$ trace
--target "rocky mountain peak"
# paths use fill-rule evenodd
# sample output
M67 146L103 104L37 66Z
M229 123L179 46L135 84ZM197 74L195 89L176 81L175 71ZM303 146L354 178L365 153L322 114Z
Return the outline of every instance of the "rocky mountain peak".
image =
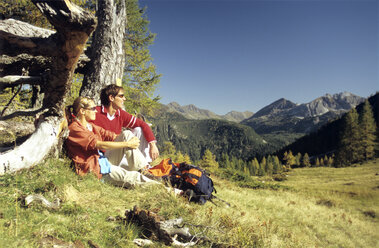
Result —
M283 111L291 109L297 106L298 105L284 98L280 98L280 99L268 105L260 110L251 117L252 118L258 118L264 116L275 114L276 114Z

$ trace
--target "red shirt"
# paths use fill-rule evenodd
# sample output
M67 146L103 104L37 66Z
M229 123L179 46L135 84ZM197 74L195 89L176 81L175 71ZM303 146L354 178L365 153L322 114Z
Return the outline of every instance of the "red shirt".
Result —
M95 173L98 178L101 178L100 170L98 149L96 147L96 141L113 141L115 134L102 128L92 124L92 132L85 127L78 121L74 121L68 126L69 131L69 135L65 142L66 147L69 157L73 160L77 174L82 175L86 175L89 171Z
M132 129L136 127L141 127L146 140L149 142L155 141L155 137L149 125L143 121L123 110L117 110L113 117L108 117L107 109L103 106L96 106L97 113L96 114L96 118L93 122L94 124L103 128L119 134L121 133L123 127Z

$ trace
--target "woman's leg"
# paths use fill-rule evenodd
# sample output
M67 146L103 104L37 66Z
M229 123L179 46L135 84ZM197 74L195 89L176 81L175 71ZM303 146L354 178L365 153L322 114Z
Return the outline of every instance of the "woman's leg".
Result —
M117 166L111 165L111 172L108 174L103 175L103 180L108 183L118 186L128 188L135 186L141 186L146 185L159 184L159 182L150 179L144 176L140 173L136 171L130 171L126 170L119 166Z

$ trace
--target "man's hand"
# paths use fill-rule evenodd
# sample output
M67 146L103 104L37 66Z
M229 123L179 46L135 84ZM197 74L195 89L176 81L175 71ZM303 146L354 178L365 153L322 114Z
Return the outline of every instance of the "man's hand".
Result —
M128 141L127 140L128 146L129 148L134 149L138 148L140 144L140 140L136 137L135 136L133 137Z
M153 161L159 157L159 151L156 145L156 144L155 140L154 142L150 142L149 145L150 145L150 149L149 153L151 154L149 154L152 160Z

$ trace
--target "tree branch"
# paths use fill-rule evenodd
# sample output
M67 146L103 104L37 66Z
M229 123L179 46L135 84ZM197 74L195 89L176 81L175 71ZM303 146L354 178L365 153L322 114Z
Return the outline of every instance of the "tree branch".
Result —
M20 86L17 91L11 98L2 111L0 115L0 116L4 116L2 115L4 114L6 110L12 102L14 98L18 95L21 90L22 86Z
M96 26L96 20L90 12L85 12L79 7L69 1L65 0L54 1L32 0L32 1L37 7L46 17L49 21L57 30L59 32L65 33L75 31L85 32L88 36L92 33Z
M54 56L58 56L56 42L53 40L57 39L56 34L52 34L49 38L31 37L27 37L15 35L4 31L0 30L0 41L4 47L7 47L7 49L3 49L3 54L14 56L18 54L23 53L34 55Z
M10 76L0 77L0 90L6 87L11 87L23 84L36 85L37 85L41 84L42 80L43 82L42 77L38 76L26 76L8 75Z
M2 120L6 120L19 116L32 116L48 111L46 110L49 110L44 107L40 107L42 108L35 109L31 109L22 111L18 111L8 115L0 117L0 121Z

